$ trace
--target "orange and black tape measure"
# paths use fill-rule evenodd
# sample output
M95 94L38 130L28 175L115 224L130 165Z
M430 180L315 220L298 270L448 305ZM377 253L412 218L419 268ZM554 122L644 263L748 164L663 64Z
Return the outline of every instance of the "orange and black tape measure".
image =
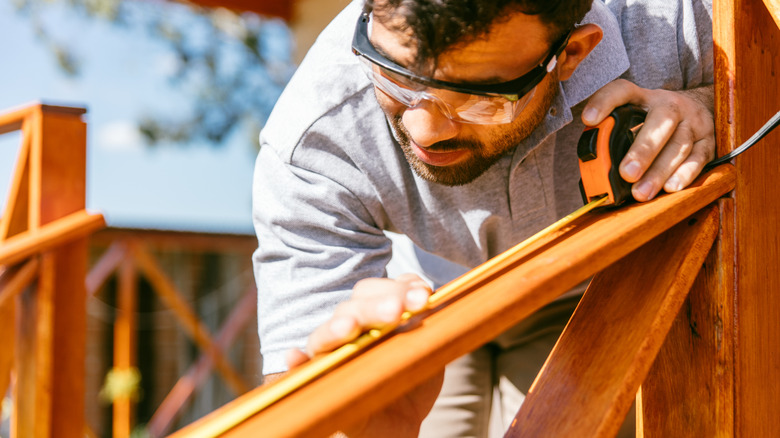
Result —
M631 184L622 179L619 173L619 164L632 144L646 117L646 112L637 105L625 105L614 109L609 116L596 126L586 128L579 140L577 149L581 177L580 186L584 202L588 203L595 199L607 196L608 200L604 205L619 205L632 198L631 189Z

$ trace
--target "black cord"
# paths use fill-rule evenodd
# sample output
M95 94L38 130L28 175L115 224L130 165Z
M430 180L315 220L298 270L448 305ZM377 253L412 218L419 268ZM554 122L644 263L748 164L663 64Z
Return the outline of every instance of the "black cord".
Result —
M740 146L729 153L721 157L716 159L705 165L704 170L707 170L730 160L742 153L748 149L768 134L780 124L780 112L778 112L750 138Z

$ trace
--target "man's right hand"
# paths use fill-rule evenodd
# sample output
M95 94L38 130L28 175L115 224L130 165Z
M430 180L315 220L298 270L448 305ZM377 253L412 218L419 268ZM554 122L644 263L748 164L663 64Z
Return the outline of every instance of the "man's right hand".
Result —
M332 318L319 327L309 336L305 352L298 350L290 350L287 355L288 368L292 369L305 363L313 356L329 352L353 340L366 330L400 322L402 315L405 311L417 312L425 308L432 289L415 274L405 274L395 279L373 278L360 281L354 286L352 298L337 307ZM414 389L382 410L363 420L345 432L350 437L417 437L420 424L430 410L441 388L443 377L443 370L438 375Z

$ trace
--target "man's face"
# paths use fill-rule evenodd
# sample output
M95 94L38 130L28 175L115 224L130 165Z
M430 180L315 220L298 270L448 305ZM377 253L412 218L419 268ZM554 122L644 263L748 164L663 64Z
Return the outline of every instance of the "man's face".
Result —
M410 165L417 174L426 180L452 186L469 183L483 173L502 156L530 134L543 119L558 89L557 73L554 69L535 89L533 96L526 107L513 122L504 124L480 125L457 122L447 118L435 104L425 100L410 109L375 87L378 101L388 119ZM453 48L439 58L432 76L436 79L452 82L477 84L505 82L519 77L540 63L550 51L551 44L545 27L536 17L517 13L507 20L494 25L487 36L471 43ZM394 22L374 19L370 22L372 26L371 43L389 58L402 65L410 66L414 64L414 47L410 35L398 32Z

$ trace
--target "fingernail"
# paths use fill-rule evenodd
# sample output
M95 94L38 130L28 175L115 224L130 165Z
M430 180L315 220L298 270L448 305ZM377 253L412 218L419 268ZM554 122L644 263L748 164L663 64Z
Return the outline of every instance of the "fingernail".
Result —
M595 121L598 116L598 110L595 108L591 107L586 109L583 113L583 121L587 123L595 123Z
M427 305L428 299L428 291L424 289L412 289L407 292L406 297L407 302L409 310L413 311L417 311L423 309Z
M354 326L354 322L352 320L344 318L338 318L333 320L330 324L330 331L335 335L340 338L345 338L349 336L353 330Z
M635 180L640 177L641 167L637 161L630 161L623 167L623 173L627 178Z
M396 300L392 299L388 299L379 303L377 307L377 313L379 317L382 321L389 322L393 322L397 320L402 310L400 302Z
M648 181L646 181L639 184L636 190L641 196L644 200L648 199L652 196L653 192L653 186L652 182Z
M682 185L678 177L674 176L673 176L666 182L666 186L668 190L668 191L672 191L674 192L678 191L682 189Z

